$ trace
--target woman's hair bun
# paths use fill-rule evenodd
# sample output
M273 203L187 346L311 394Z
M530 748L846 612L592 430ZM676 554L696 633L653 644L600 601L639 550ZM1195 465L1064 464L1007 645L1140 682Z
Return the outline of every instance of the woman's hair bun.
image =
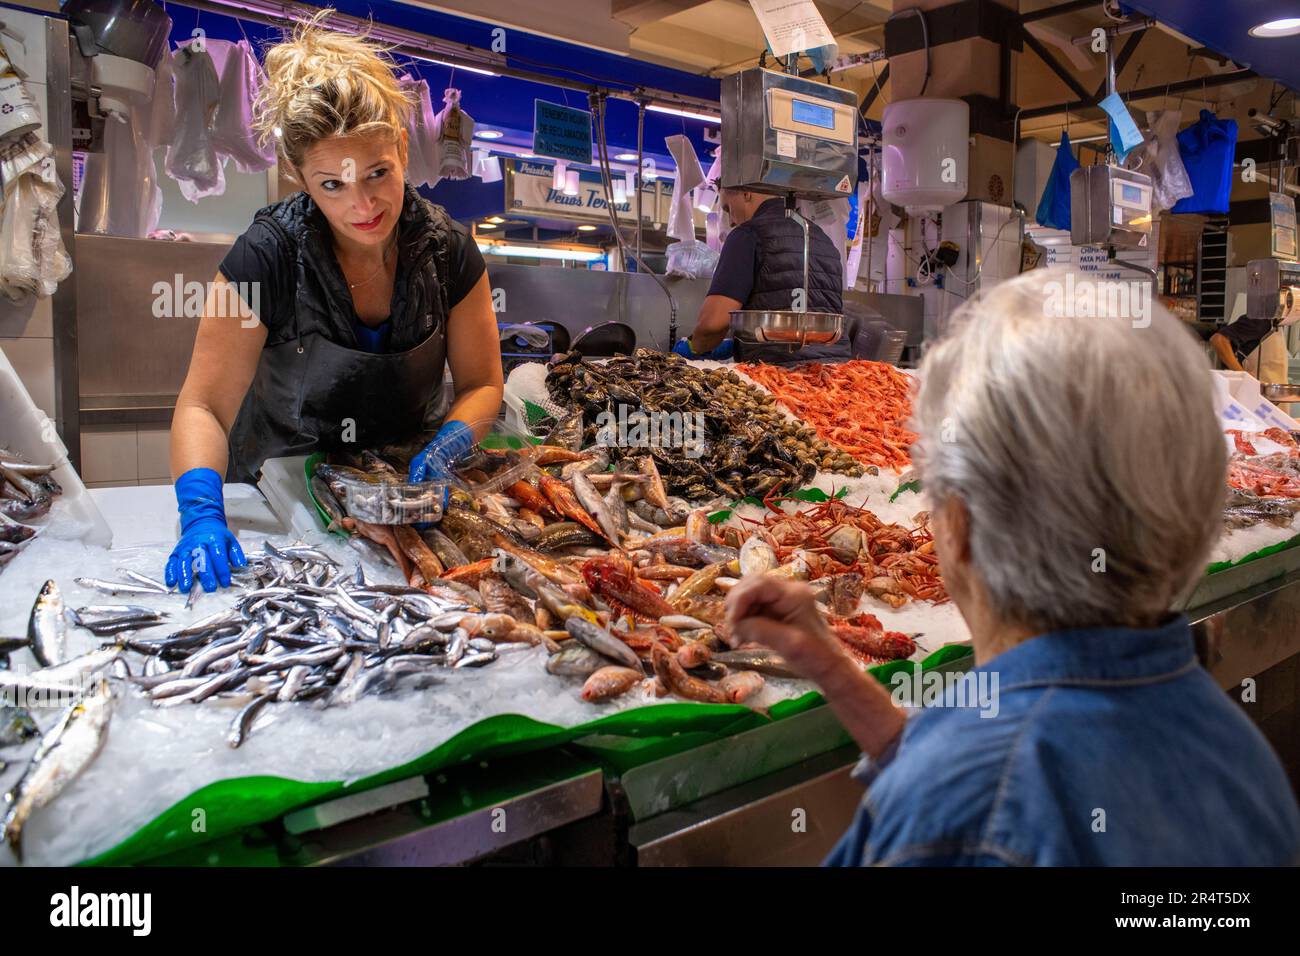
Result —
M264 60L266 78L254 101L254 126L263 144L274 137L284 172L296 175L306 151L323 138L389 131L395 138L406 128L413 104L399 83L387 48L368 38L368 34L348 35L322 26L335 11L326 8L294 28L292 35L267 49Z

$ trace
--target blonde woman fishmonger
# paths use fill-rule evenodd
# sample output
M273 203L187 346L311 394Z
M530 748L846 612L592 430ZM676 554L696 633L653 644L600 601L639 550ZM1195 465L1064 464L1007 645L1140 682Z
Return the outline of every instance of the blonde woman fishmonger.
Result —
M302 191L261 210L221 263L209 302L224 302L227 282L241 290L256 289L257 322L233 320L210 307L202 320L172 424L171 460L182 533L166 567L166 581L188 593L196 576L207 591L230 584L230 569L246 563L238 543L226 524L222 480L252 481L268 458L405 441L441 426L432 442L410 464L411 481L434 479L445 469L444 459L472 445L476 434L498 415L503 388L498 336L484 262L470 235L441 208L424 200L405 180L409 103L382 49L366 39L321 29L318 18L266 52L267 79L256 104L258 130L276 142L281 170L296 179ZM445 362L450 368L456 392L448 410L438 407Z

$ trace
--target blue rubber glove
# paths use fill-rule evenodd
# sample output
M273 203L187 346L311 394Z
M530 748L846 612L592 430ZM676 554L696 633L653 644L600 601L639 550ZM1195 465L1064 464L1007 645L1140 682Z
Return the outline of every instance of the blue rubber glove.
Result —
M692 350L689 337L680 339L674 347L673 352L688 359L700 359L722 361L734 358L735 344L733 339L729 338L724 339L719 345L706 353L698 354Z
M215 591L218 586L228 587L231 583L231 567L246 567L247 561L235 536L228 530L224 510L221 476L210 468L195 468L184 473L176 480L175 487L181 519L181 536L167 563L164 580L168 586L177 586L182 593L190 592L196 577L207 592Z
M411 461L408 471L408 480L414 483L451 478L451 465L474 447L474 436L469 426L459 420L451 420L444 423L435 436Z

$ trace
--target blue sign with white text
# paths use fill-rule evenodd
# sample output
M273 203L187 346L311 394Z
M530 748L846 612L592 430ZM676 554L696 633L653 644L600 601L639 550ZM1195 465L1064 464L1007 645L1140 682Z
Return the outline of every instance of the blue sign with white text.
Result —
M588 165L592 163L592 114L588 111L555 104L538 98L535 102L534 131L532 151L536 154L564 161Z

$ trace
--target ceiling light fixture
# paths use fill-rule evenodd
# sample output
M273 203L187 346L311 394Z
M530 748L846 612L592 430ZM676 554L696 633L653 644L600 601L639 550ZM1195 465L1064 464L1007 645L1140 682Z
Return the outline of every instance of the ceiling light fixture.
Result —
M552 247L535 247L498 242L496 243L478 243L479 250L485 254L557 260L567 260L589 262L604 258L604 252L589 250L575 250Z
M1262 38L1276 38L1300 35L1300 17L1289 17L1275 20L1256 25L1248 30L1251 36Z
M649 111L694 119L715 124L720 124L721 120L720 116L653 104L645 107Z

